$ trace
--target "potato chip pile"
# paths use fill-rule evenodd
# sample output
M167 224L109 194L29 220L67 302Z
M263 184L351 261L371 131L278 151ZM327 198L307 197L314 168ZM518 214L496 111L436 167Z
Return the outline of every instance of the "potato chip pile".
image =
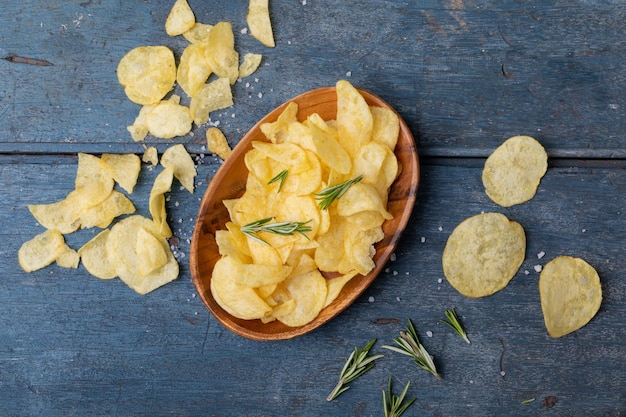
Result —
M375 266L372 258L375 251L373 245L383 238L382 223L392 217L386 209L389 188L397 176L399 167L394 151L399 132L399 118L392 110L368 105L358 91L348 81L337 82L337 114L335 120L324 120L316 113L301 121L297 119L298 104L291 102L274 122L262 125L261 129L268 141L252 142L252 149L245 154L245 164L249 171L245 191L240 198L224 201L231 217L225 229L215 233L221 257L216 263L211 280L212 295L221 307L233 316L243 319L260 319L265 323L276 320L293 327L304 325L316 318L321 310L335 299L345 284L357 274L368 274ZM325 190L345 184L344 194L325 205L322 196ZM280 233L288 226L294 226L293 230Z
M38 222L47 229L22 245L18 252L19 265L27 272L35 271L55 262L60 266L68 268L78 268L80 261L90 274L101 279L119 278L138 293L145 294L177 278L178 274L178 264L173 255L167 239L173 235L166 221L165 195L171 188L174 177L189 191L193 193L193 182L196 175L195 165L182 144L166 149L161 158L162 171L157 177L150 192L149 209L152 219L135 214L135 206L127 196L114 189L115 184L131 195L141 170L140 158L133 154L104 154L100 157L82 153L78 154L78 164L74 189L63 200L48 204L28 205L29 210ZM65 243L64 235L82 229L95 227L103 230L76 251ZM117 217L134 214L119 221L109 228Z
M526 239L522 226L498 213L483 213L464 220L453 231L449 237L443 252L442 259L444 274L452 287L467 297L486 297L505 288L518 271L525 257ZM600 279L595 269L582 259L565 256L559 256L548 263L541 271L539 282L539 290L544 321L549 335L556 338L563 336L579 329L590 321L599 310L602 298ZM505 207L526 202L534 197L541 179L547 171L547 155L540 143L530 136L515 136L508 139L487 158L483 169L482 178L486 193L496 204Z
M234 37L231 22L219 22L214 25L199 23L186 0L176 0L165 22L166 33L171 36L182 36L189 42L182 52L177 68L173 51L165 46L142 46L132 49L120 60L117 70L118 80L130 100L142 106L134 122L128 129L134 141L143 141L149 132L154 137L168 139L185 135L191 131L193 124L200 125L207 123L211 112L233 106L233 97L231 87L237 79L246 77L255 72L261 62L262 54L245 53L241 65L239 53L235 49ZM274 43L267 0L251 0L247 19L252 35L268 46L273 47ZM181 96L174 94L166 99L177 83L189 99L189 104L181 104Z

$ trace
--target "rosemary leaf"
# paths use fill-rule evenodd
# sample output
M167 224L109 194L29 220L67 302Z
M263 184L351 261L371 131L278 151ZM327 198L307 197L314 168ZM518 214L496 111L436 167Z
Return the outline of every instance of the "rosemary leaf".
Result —
M408 381L399 397L394 396L392 389L392 377L390 376L388 384L388 395L389 399L388 401L384 389L382 392L383 397L383 401L384 417L400 417L406 410L416 399L412 398L404 402L404 399L406 395L410 385L410 381Z
M420 342L412 322L409 318L406 331L400 331L400 337L393 339L397 346L384 345L382 347L411 357L416 365L420 368L434 375L438 380L442 379L436 368L434 361L432 357Z
M269 223L273 220L273 217L261 219L247 224L241 227L241 232L252 239L264 244L270 244L258 236L258 232L266 232L281 235L292 235L296 233L300 234L308 239L308 236L304 233L312 231L311 227L306 225L312 220L304 222L288 222L288 221L273 223Z
M286 169L285 169L269 180L268 185L270 185L276 182L280 181L279 186L277 192L280 193L285 183L288 174L288 170Z
M349 356L340 373L339 381L326 399L327 401L331 401L350 387L347 384L353 381L365 373L373 367L375 360L384 356L381 354L370 356L368 356L370 350L376 341L376 339L372 339L361 349L355 347L353 351Z
M352 185L357 183L361 181L364 175L360 175L354 178L335 185L326 188L315 194L315 198L319 200L319 205L322 210L327 210L330 205L336 200L342 196Z
M449 309L445 311L446 320L439 320L444 323L454 330L459 336L469 344L471 343L469 339L465 330L460 322L457 314L455 309Z

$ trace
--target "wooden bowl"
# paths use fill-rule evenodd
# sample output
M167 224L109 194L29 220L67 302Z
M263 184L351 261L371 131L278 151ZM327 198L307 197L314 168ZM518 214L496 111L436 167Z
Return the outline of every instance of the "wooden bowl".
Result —
M265 324L258 320L244 320L233 317L220 307L211 294L210 285L213 268L220 256L215 238L216 230L225 230L225 224L230 216L221 201L240 197L244 192L248 171L244 164L244 154L251 149L251 141L267 141L260 129L261 124L275 121L287 105L286 103L271 112L256 124L241 140L213 178L201 202L192 238L190 260L192 279L199 296L218 321L229 330L246 338L265 341L287 339L302 335L323 325L351 305L375 279L390 257L410 217L416 198L419 179L419 162L413 137L406 123L400 117L400 132L395 152L401 168L399 176L391 186L387 209L394 215L393 219L385 221L383 225L384 239L375 245L376 252L374 257L375 267L367 276L358 275L349 281L335 301L321 311L316 319L301 327L289 327L277 321ZM303 94L293 99L299 106L298 119L302 121L310 114L317 113L325 120L335 119L337 110L335 87L324 87ZM392 108L375 94L359 89L368 104Z

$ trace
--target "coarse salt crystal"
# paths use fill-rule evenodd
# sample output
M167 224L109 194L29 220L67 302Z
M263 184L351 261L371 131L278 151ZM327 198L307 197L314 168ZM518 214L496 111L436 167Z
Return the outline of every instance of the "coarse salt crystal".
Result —
M372 303L375 301L375 300L373 296L370 296L368 299L369 302Z
M426 238L425 237L421 237L420 241L422 242L420 243L424 243L426 240Z
M542 268L542 266L540 265L536 265L535 264L534 269L537 272L541 272Z
M428 337L432 337L433 335L432 331L427 331L426 334Z
M545 252L543 251L542 251L537 254L537 258L540 259L544 257L545 256Z
M438 228L439 231L442 231L443 229L442 225L441 227L440 225Z
M346 72L346 77L351 77L352 73L353 72L350 71Z
M396 261L396 254L394 253L393 252L390 256L390 260L393 262L394 261Z
M440 278L436 281L440 284L444 281L442 280L444 279Z

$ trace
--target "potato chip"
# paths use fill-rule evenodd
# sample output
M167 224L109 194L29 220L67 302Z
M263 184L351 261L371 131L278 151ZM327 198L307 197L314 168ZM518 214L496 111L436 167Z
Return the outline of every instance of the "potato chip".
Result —
M196 22L192 28L182 34L185 39L191 43L204 43L208 41L208 37L211 30L213 26L212 25Z
M209 151L217 155L224 160L226 160L232 151L224 134L219 128L215 127L211 127L206 130L207 146Z
M166 265L168 261L168 256L159 238L154 235L143 228L139 228L137 232L136 239L137 269L137 273L141 276L145 276L152 273Z
M233 105L232 93L229 80L225 78L220 78L203 86L191 99L189 109L193 120L197 125L201 125L209 121L209 116L211 112L229 107Z
M232 26L230 22L218 22L209 33L205 49L205 59L212 70L218 77L228 79L230 84L234 84L239 76L239 54L234 48L234 35L232 30Z
M357 275L357 271L352 271L352 272L329 279L327 279L327 296L324 304L324 308L331 304L339 295L344 286L353 278Z
M183 144L177 144L167 149L161 156L161 165L172 170L173 174L186 189L192 194L194 190L194 180L197 174L195 165L191 157L185 148Z
M147 105L158 103L174 86L176 78L176 66L173 52L165 46L142 46L130 50L120 61L117 68L118 81L124 87L127 97L136 104Z
M189 97L193 97L205 84L212 72L205 58L205 46L198 43L193 43L185 47L179 61L179 65L177 71L177 83Z
M210 285L211 291L217 303L230 314L241 319L259 319L272 312L272 308L257 294L253 288L244 285L238 284L232 279L237 268L237 264L231 257L222 257L215 264Z
M166 33L171 36L181 35L194 27L195 23L195 16L192 10L186 0L176 0L166 20L165 25Z
M109 170L114 181L118 183L122 189L123 189L131 195L137 182L141 166L140 158L134 154L102 154L101 159Z
M359 175L363 175L362 183L373 185L378 190L386 205L386 197L388 189L396 178L399 172L399 168L396 156L390 149L388 145L374 141L371 141L360 148L354 158L351 177L355 177Z
M114 179L106 165L101 159L93 155L83 153L79 153L77 171L75 181L75 189L80 196L85 202L84 204L88 207L94 206L106 199L113 190L114 183Z
M86 209L85 205L86 203L81 194L74 190L68 194L66 198L57 202L46 204L32 204L27 206L30 212L40 225L50 230L56 230L63 234L68 234L74 232L80 227L80 223L79 219L82 211Z
M82 246L78 251L83 265L90 274L101 279L112 279L118 276L114 266L110 263L106 254L106 241L110 232L110 229L105 229Z
M263 134L273 143L280 143L285 142L285 138L287 134L288 126L297 120L296 118L298 110L298 104L294 102L289 102L285 108L280 114L275 122L267 123L263 123L260 127Z
M167 215L165 205L165 193L170 191L173 180L173 168L166 168L156 177L151 190L149 198L149 210L159 235L165 238L168 238L172 236L172 232L167 222Z
M293 310L285 313L276 311L273 313L277 319L287 326L294 327L301 326L310 322L317 317L324 306L326 301L327 291L326 279L321 274L318 270L303 274L290 276L282 283L296 304Z
M271 47L275 46L271 22L269 14L269 0L250 0L247 17L247 22L252 36L266 46Z
M481 213L465 220L456 227L449 237L443 252L442 261L444 273L452 287L465 296L476 298L488 296L504 288L517 272L525 257L526 243L525 233L522 226L499 213Z
M292 266L280 265L244 264L237 264L237 265L234 277L234 281L238 284L250 287L255 288L277 284L281 282L288 277L292 270Z
M487 194L496 204L505 207L523 203L533 198L537 190L541 179L547 171L547 154L539 142L530 136L515 136L508 139L495 150L486 160L482 175L482 180Z
M104 201L95 206L86 209L82 211L78 220L81 228L90 228L94 227L107 228L116 217L126 214L130 214L135 212L135 208L132 202L123 194L114 190Z
M168 139L179 136L183 136L190 132L192 127L192 119L190 109L171 100L164 100L154 106L151 112L147 114L146 122L150 133L157 138Z
M337 97L337 107L336 124L341 144L353 158L361 147L371 140L373 128L373 118L369 107L365 100L354 86L345 80L341 80L336 83Z
M394 150L399 136L400 125L399 120L399 116L391 109L386 107L370 106L370 110L373 120L373 124L371 137L373 141L384 144L392 151Z
M598 312L602 301L602 290L599 276L595 269L582 259L568 256L559 256L546 264L542 269L539 280L539 287L541 303L545 324L549 335L554 338L559 338L575 331L586 325Z
M239 67L239 78L244 78L249 76L255 72L259 66L261 62L262 58L262 54L246 53L244 56L243 61Z
M160 235L159 231L153 221L138 214L124 219L114 225L106 241L106 252L109 262L115 267L116 275L131 288L140 294L148 293L178 277L179 267L171 251L167 240ZM145 275L141 274L143 268L147 268L144 264L146 260L140 258L146 252L138 247L138 235L145 232L151 234L166 254L167 260L166 264Z
M386 210L385 203L376 189L371 185L361 182L353 184L337 202L337 211L340 216L347 217L361 212L374 211L378 212L386 219L390 219L394 216Z
M147 122L149 113L154 109L155 105L144 105L140 110L138 115L132 125L127 126L127 129L135 142L143 141L148 134L149 130Z
M80 256L78 252L66 245L56 260L56 264L61 267L66 268L74 269L78 268L80 260Z
M158 158L158 152L156 148L152 146L147 148L144 152L142 156L142 160L143 162L151 164L153 167L157 165L159 161Z
M330 128L319 115L315 114L308 117L309 124L308 125L311 132L313 145L315 151L319 158L326 166L331 168L341 174L349 174L352 168L352 162L349 155L343 146L339 143L336 131Z
M63 236L58 230L50 229L34 237L30 240L22 244L18 252L18 260L19 264L25 272L32 272L41 269L55 261L65 251L66 245Z

